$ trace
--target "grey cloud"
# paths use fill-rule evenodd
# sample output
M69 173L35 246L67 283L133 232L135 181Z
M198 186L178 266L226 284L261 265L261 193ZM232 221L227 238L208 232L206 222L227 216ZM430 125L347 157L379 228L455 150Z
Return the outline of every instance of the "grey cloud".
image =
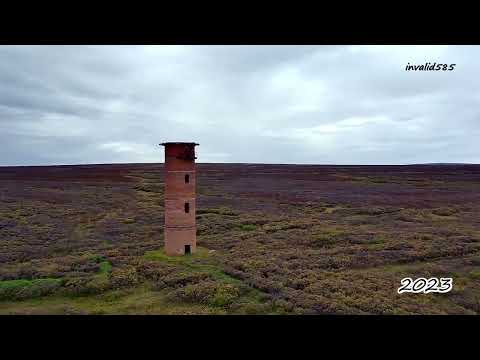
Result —
M474 46L424 47L340 46L0 46L0 165L126 162L163 162L162 150L157 144L163 141L198 141L199 162L317 163L362 164L428 162L480 162L475 144L480 132L478 103L480 99L480 88L478 84L480 47ZM453 72L406 72L406 63L417 64L436 62L458 64Z

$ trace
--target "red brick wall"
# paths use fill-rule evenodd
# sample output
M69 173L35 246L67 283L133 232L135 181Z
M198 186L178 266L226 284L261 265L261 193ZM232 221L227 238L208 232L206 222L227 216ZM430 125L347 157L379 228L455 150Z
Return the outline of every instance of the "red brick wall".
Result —
M165 242L165 253L172 256L179 255L184 255L185 245L191 245L191 252L194 253L196 249L196 229L194 228L189 229L175 228L165 228L165 238L169 240Z
M183 255L185 250L185 245L190 245L192 254L196 249L196 220L195 216L196 212L196 185L195 164L194 160L177 159L177 156L181 155L187 145L179 144L166 144L165 149L165 236L165 251L167 255ZM185 214L185 203L189 203L189 212ZM185 175L189 174L189 182L185 184Z
M165 198L176 198L180 196L190 198L195 197L196 189L196 180L195 171L166 171L165 176L166 189L165 190ZM185 175L189 174L189 183L185 183Z
M195 227L196 223L195 216L195 198L180 197L176 199L165 199L165 226L188 226ZM189 202L189 213L185 213L184 203Z

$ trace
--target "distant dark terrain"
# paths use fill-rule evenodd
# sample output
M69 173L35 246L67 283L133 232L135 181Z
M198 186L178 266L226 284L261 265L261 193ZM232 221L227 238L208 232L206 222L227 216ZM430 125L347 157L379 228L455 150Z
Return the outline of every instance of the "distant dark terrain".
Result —
M102 165L31 167L0 167L0 313L5 314L272 314L480 314L480 165L341 166L234 164L197 164L197 201L198 254L171 259L163 254L163 164L158 164ZM453 290L445 294L396 294L402 277L453 277Z

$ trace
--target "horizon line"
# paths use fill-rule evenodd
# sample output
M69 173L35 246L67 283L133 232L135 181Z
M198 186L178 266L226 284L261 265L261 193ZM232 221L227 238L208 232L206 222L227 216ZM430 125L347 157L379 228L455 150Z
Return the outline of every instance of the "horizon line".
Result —
M196 164L217 164L240 165L275 165L320 166L409 166L432 165L442 166L455 165L480 165L480 163L470 163L448 162L415 163L401 164L391 164L387 163L381 164L346 164L336 163L332 164L326 163L279 163L233 162L196 162ZM22 165L4 165L0 164L0 168L11 167L11 168L18 167L57 167L66 166L64 167L73 166L95 166L118 165L163 165L165 162L126 162L118 163L112 162L114 163L81 163L59 164Z

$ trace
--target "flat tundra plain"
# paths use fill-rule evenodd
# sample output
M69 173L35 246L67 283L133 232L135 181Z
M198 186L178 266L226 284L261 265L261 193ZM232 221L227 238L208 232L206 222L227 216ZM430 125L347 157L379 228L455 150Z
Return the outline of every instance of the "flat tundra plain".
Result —
M163 254L164 198L164 164L127 164L30 167L0 167L0 314L480 314L480 165L344 166L306 165L222 164L201 164L197 165L197 234L198 252L190 256L170 258ZM396 293L404 277L453 277L453 289L447 293Z

